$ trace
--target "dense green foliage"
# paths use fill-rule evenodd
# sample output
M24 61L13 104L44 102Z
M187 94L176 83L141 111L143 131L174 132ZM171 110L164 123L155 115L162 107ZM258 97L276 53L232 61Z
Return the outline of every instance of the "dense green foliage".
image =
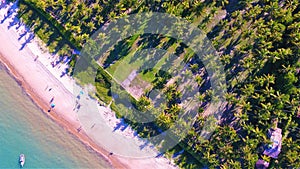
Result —
M214 168L253 168L256 161L260 158L270 162L271 167L278 168L300 168L300 132L299 128L300 120L299 116L300 84L300 6L298 0L290 0L282 1L268 0L252 1L248 0L234 1L220 0L200 1L176 0L170 1L148 0L143 1L131 0L91 0L87 1L73 0L19 0L20 8L19 15L48 46L51 52L56 52L62 56L71 55L73 48L80 49L88 37L107 22L129 13L135 13L143 11L153 11L166 12L186 19L205 31L219 53L225 68L228 91L226 97L228 104L217 129L209 140L203 142L199 136L205 118L201 116L206 107L211 92L206 82L208 78L199 72L204 69L201 62L190 63L192 72L197 80L201 89L201 98L199 98L203 104L199 111L199 115L194 126L185 139L166 155L170 157L184 149L183 153L174 158L175 162L182 168L197 168L207 166ZM170 77L162 72L153 72L154 76L144 78L150 79L155 89L163 89L168 98L164 113L158 112L159 116L156 122L142 125L127 121L145 138L159 133L161 129L166 129L177 119L176 115L180 109L177 101L180 95L176 85L165 86ZM138 35L118 43L107 59L108 64L127 56L136 48L143 48L152 47L163 48L185 58L193 57L186 47L178 43L172 38L157 36L151 38L147 35ZM269 141L266 135L267 131L272 125L272 119L278 119L278 127L283 130L282 151L277 160L262 156L261 147ZM97 97L108 105L112 101L110 88L111 76L101 67L96 78ZM142 110L149 107L147 93L145 93L139 101L132 99L138 109ZM117 105L112 103L111 107L115 110ZM76 61L75 55L71 65Z

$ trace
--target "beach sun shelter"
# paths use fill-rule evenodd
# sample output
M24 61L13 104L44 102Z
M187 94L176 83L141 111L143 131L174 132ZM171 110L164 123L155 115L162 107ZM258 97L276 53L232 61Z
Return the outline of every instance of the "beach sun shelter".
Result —
M54 105L56 104L52 103L50 104L51 108L54 108L56 106Z

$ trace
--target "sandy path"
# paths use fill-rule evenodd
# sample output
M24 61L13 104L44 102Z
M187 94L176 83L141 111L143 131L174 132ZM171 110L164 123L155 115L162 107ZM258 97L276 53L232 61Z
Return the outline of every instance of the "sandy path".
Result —
M36 40L31 33L27 33L25 26L20 26L17 30L18 24L10 26L16 13L14 12L10 17L6 17L9 6L0 10L0 21L5 21L0 24L0 37L1 41L0 48L1 61L6 65L10 72L33 100L47 115L53 119L64 128L73 134L88 146L92 148L112 164L114 168L176 168L172 165L170 165L168 160L164 158L153 158L142 159L128 158L115 155L107 155L110 153L101 147L109 147L120 141L118 140L110 139L110 145L103 145L99 139L100 143L98 144L87 136L83 130L78 130L82 125L78 118L78 112L74 110L76 94L72 94L75 87L77 92L81 88L75 84L74 80L67 76L60 77L67 65L60 65L53 68L50 63L56 58L40 48ZM120 120L115 118L113 114L104 112L110 112L107 108L101 107L104 119L104 121L113 127L118 123L120 123ZM115 134L123 134L127 137L133 137L133 131L129 128L124 131L119 131ZM123 147L126 149L133 149L139 152L138 144L132 144L131 147ZM48 111L50 107L50 100L54 97L53 102L56 105L54 109L49 112ZM85 100L86 104L95 104L93 99ZM26 33L21 39L20 35L24 34ZM123 141L126 141L125 136ZM26 45L23 44L27 41Z

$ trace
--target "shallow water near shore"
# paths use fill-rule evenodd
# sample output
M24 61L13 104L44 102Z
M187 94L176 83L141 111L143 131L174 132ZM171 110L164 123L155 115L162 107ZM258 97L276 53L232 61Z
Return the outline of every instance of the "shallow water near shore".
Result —
M29 98L22 90L13 78L9 76L7 72L0 65L0 168L20 168L18 161L20 153L24 153L26 157L26 160L24 168L111 168L109 164L91 150L89 150L79 141L60 127L45 115Z

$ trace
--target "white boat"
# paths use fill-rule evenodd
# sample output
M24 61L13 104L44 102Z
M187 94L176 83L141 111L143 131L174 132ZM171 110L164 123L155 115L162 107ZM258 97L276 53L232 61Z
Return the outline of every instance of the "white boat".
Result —
M19 160L21 167L23 167L25 162L25 155L24 154L20 154L19 159Z

